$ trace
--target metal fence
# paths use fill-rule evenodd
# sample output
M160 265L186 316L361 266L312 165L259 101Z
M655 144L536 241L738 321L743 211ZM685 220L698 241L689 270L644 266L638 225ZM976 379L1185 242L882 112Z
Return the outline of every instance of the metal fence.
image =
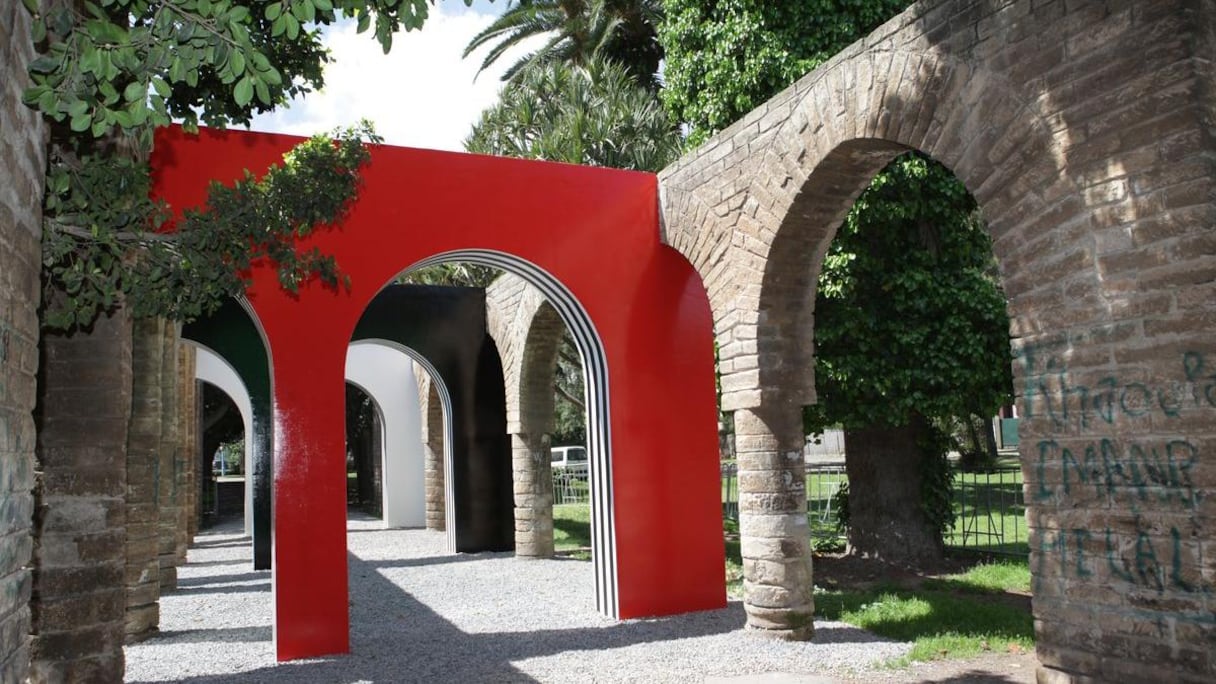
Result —
M945 539L947 547L989 554L1026 556L1029 552L1021 469L1013 465L982 472L955 472L953 487L955 525Z
M590 503L588 466L584 463L563 466L554 466L552 469L554 504L571 504L580 503L585 504Z
M955 518L953 527L945 536L946 546L953 549L998 555L1025 556L1028 551L1021 471L1015 466L995 469L989 472L965 472L957 469L954 474L953 491ZM830 548L844 544L844 532L839 522L842 493L848 482L844 464L814 464L807 467L807 512L812 544L821 548ZM738 490L737 467L734 462L723 462L721 466L723 515L729 519L738 520Z

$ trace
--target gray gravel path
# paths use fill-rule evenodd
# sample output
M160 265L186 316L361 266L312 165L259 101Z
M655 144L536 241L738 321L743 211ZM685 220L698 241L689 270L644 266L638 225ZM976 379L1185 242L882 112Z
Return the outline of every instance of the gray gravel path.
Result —
M661 682L758 681L823 682L835 675L854 677L881 662L905 654L910 645L888 641L848 625L817 621L813 643L789 643L770 640L744 630L744 610L737 600L721 610L650 620L613 621L594 612L592 564L573 560L522 561L504 553L446 555L442 533L413 530L379 530L379 521L353 519L349 525L352 655L276 664L272 648L270 572L251 570L249 541L231 527L201 534L179 574L178 588L161 598L161 634L126 649L127 682Z

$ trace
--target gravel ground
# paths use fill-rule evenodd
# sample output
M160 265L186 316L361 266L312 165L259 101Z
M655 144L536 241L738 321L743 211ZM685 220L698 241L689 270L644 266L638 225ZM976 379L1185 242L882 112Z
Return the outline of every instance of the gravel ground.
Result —
M446 555L443 534L418 530L379 530L379 520L352 520L349 527L352 655L276 664L272 647L270 572L251 570L249 542L232 526L201 533L179 573L178 588L161 597L161 634L126 649L127 682L718 682L723 681L822 682L861 676L874 665L906 653L910 645L891 642L842 623L818 621L813 643L781 643L745 631L742 604L734 600L725 609L652 620L613 621L594 612L592 564L573 560L522 561L504 553Z

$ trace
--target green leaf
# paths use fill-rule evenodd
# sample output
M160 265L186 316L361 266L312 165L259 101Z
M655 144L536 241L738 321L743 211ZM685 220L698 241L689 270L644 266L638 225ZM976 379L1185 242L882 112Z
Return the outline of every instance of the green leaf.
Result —
M124 99L130 102L138 102L142 103L147 97L147 89L145 84L137 81L128 84L124 90Z
M234 75L239 75L245 73L246 63L244 55L240 50L234 50L229 57L229 67Z
M44 112L50 112L55 111L58 100L56 93L52 90L48 89L41 93L38 102L38 108Z
M233 92L234 99L237 105L243 107L247 105L252 101L254 86L249 76L245 76L237 82Z
M257 80L255 83L255 90L258 98L263 104L270 105L274 104L271 98L269 89L265 81L261 80Z
M282 4L275 2L267 5L264 11L264 15L267 20L273 21L279 18L282 13Z
M38 74L47 74L52 73L57 70L60 65L60 61L48 55L41 55L30 63L28 68L30 72Z
M158 76L154 76L151 80L152 85L156 93L163 98L167 98L171 97L172 91L171 86L162 78Z
M73 132L82 132L88 129L92 121L92 117L87 113L83 113L81 114L72 116L70 122L70 127Z

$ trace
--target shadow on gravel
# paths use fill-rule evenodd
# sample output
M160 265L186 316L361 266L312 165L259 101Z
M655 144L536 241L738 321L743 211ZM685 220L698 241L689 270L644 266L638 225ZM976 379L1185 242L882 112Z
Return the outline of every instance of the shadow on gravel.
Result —
M514 552L483 552L481 553L463 553L451 555L428 557L371 561L358 561L361 567L368 569L404 568L432 566L466 562L513 558ZM350 567L352 573L356 572L353 560Z
M204 683L239 682L393 682L414 681L437 682L535 682L512 665L513 661L571 651L627 647L639 643L679 639L733 631L741 625L742 611L729 608L718 612L714 619L706 620L704 613L691 621L684 616L618 623L599 628L475 634L465 633L375 571L377 567L409 565L400 561L365 562L350 554L352 655L291 662L230 675L184 678L176 681ZM213 634L228 630L200 630L183 633L162 633L160 637L202 642L228 640ZM247 589L241 586L213 588L217 592ZM230 630L233 640L240 630Z
M184 678L175 681L198 683L275 682L377 683L400 682L536 682L511 663L564 652L625 648L637 644L677 640L737 631L746 619L740 602L733 601L723 610L653 619L626 621L595 628L488 633L466 633L375 571L381 567L398 567L421 564L415 561L363 561L350 553L352 649L351 655L284 663L231 675ZM175 640L209 642L248 639L269 640L269 627L245 629L188 631L160 635ZM817 632L816 643L874 642L876 637L855 628L823 625ZM429 562L460 562L460 556L418 560ZM215 587L214 591L242 590L246 587ZM466 560L484 559L488 554L479 554Z
M1015 684L1022 681L1016 678L979 670L972 670L957 675L939 679L931 679L923 680L922 684Z
M234 574L219 574L185 578L179 578L177 582L177 590L198 587L207 587L243 582L269 581L270 571L263 571L251 571Z
M175 643L210 643L271 641L273 637L272 629L268 626L252 626L237 628L212 628L202 629L158 631L156 638Z

